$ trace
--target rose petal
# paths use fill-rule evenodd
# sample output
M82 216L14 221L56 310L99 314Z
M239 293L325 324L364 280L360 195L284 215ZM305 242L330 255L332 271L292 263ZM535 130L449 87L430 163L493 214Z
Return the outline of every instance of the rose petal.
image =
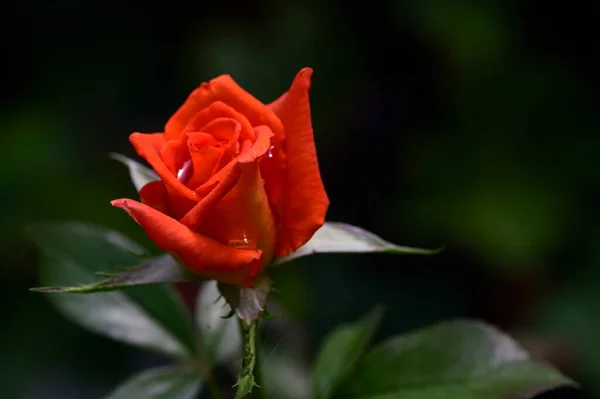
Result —
M193 117L201 111L218 101L222 102L230 106L239 113L245 116L252 126L266 125L271 129L274 134L274 141L278 143L283 141L284 137L284 130L283 125L275 113L264 104L243 89L228 75L222 75L212 80L208 83L203 83L195 90L190 95L185 102L170 119L165 126L165 132L168 137L179 137L185 127L191 122Z
M151 165L154 170L165 183L171 194L180 196L196 202L198 198L194 191L190 189L177 179L176 175L174 175L164 163L159 154L165 142L164 134L158 133L152 134L132 133L129 139L139 155L145 159Z
M193 166L193 172L191 178L187 181L187 186L193 189L207 181L211 176L215 166L223 154L223 150L214 145L207 144L203 146L199 144L198 135L208 135L204 133L188 133L189 140L188 141L188 154L191 158Z
M150 239L154 241L159 248L176 254L187 267L203 276L212 276L216 272L221 273L225 276L229 276L230 280L246 280L245 274L255 271L256 266L252 266L255 262L260 261L262 254L259 250L233 248L222 244L210 238L192 231L184 225L172 218L146 205L130 199L119 199L111 202L113 206L123 209L145 230ZM244 272L241 278L232 274L240 271Z
M186 144L183 140L169 140L164 143L159 152L161 159L172 175L177 176L179 171L187 160L189 159L189 155ZM185 184L185 180L181 182Z
M278 226L282 225L279 221L280 217L283 213L284 190L286 185L286 178L285 171L287 162L284 148L286 143L273 140L273 144L269 151L268 155L261 162L261 174L265 181L265 186ZM286 92L267 106L277 114L280 108L287 97L288 93Z
M241 155L225 169L226 174L220 178L215 186L209 187L207 195L180 221L191 229L215 238L222 243L241 248L249 248L261 250L263 254L261 263L253 266L254 276L267 264L273 253L276 235L275 224L264 188L258 164L259 158L268 150L272 133L268 127L262 126L255 129L257 139L254 144L249 141L243 142ZM254 278L247 276L246 284Z
M220 101L216 101L193 116L192 118L182 130L178 137L189 132L195 132L206 131L206 126L215 120L221 118L232 119L236 121L241 125L240 136L243 140L249 139L254 142L255 138L252 126L246 117L242 114L238 112L230 106ZM166 137L170 137L169 132Z
M198 197L202 198L220 181L227 175L237 162L253 162L256 158L264 155L268 152L273 134L271 130L266 126L259 126L254 129L256 136L256 141L248 147L249 151L241 151L237 158L221 169L206 182L195 190Z
M242 267L233 272L224 272L217 270L207 269L202 272L203 277L221 282L226 284L235 285L242 287L254 288L254 279L261 272L263 261L260 259L250 263L249 265Z
M287 96L288 96L288 92L285 92L278 98L267 105L267 106L277 114L278 114L278 112L281 108L286 100Z
M141 202L153 208L162 213L169 214L169 208L167 196L167 191L163 181L156 181L150 182L143 186L139 193Z
M240 162L245 163L254 162L257 158L267 154L271 145L271 141L274 136L274 134L271 129L267 126L256 126L254 129L256 135L256 139L250 148L246 151L242 151L238 159Z
M221 118L216 118L211 121L202 128L202 132L208 133L215 139L217 143L228 143L235 142L239 140L251 140L248 138L241 137L242 125L236 120L232 118L228 118L220 117ZM254 139L254 132L252 135L252 142Z
M196 231L207 213L210 212L217 202L227 194L237 182L240 176L240 170L239 166L236 162L232 167L228 169L228 173L219 181L215 181L213 185L207 189L207 193L202 200L197 203L181 220L180 222L192 230Z
M308 93L312 69L304 68L299 72L294 80L288 93L272 103L271 107L284 124L286 137L285 150L286 159L285 186L279 218L281 224L276 252L277 256L285 256L297 249L309 240L317 229L323 225L329 202L320 174L313 134Z
M180 220L181 222L193 230L197 230L202 221L204 216L229 192L238 181L242 170L240 164L249 163L256 161L258 157L265 154L270 145L270 139L273 134L267 126L260 126L255 129L257 139L255 143L244 147L240 155L206 183L197 190L198 196L204 198Z
M193 161L194 171L191 179L187 184L188 187L195 188L203 184L236 156L241 129L241 124L235 120L230 118L217 118L203 127L203 132L187 133L189 153ZM205 137L210 137L210 140L206 140Z
M269 149L266 156L262 159L260 164L261 174L265 181L265 188L267 192L271 206L277 218L282 214L283 198L286 182L285 178L286 160L283 145L278 145L274 143Z
M265 190L258 163L260 155L264 154L269 145L270 129L261 127L256 129L257 135L257 141L253 144L248 141L243 144L242 153L233 170L239 169L239 177L231 189L224 196L214 203L210 212L205 212L201 222L196 227L199 232L207 234L228 245L262 250L265 264L271 259L274 249L276 233L274 220Z

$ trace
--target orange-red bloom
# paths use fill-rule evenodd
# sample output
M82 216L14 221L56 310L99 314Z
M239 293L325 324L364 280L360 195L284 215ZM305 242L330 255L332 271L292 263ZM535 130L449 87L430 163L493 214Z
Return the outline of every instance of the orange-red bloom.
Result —
M298 73L288 92L272 103L265 105L237 85L229 75L222 75L198 87L167 123L163 133L146 134L134 133L129 137L138 154L149 163L162 180L146 184L140 191L141 203L131 199L112 200L112 205L126 210L159 247L169 252L182 263L202 276L241 286L252 286L255 277L270 261L273 256L285 256L307 242L318 228L322 226L329 203L319 172L311 122L308 92L312 70L307 67Z

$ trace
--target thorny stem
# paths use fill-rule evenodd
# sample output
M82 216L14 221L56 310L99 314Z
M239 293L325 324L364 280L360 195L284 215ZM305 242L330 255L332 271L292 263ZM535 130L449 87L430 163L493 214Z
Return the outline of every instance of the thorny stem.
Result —
M254 372L255 366L258 360L257 333L258 319L252 321L250 325L247 325L244 321L240 320L241 331L243 335L244 345L244 356L242 365L242 369L238 377L236 385L237 389L235 399L240 399L244 398L251 399L260 399L260 391L252 388L260 388L256 380L259 380L259 376L255 377Z

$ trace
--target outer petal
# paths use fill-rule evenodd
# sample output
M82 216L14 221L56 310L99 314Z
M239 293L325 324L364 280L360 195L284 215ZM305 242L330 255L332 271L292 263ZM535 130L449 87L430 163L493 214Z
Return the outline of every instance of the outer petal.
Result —
M284 124L286 135L285 151L286 159L285 185L279 218L280 228L276 252L277 256L285 256L297 249L309 240L317 229L323 225L328 207L329 201L322 182L319 170L311 120L308 91L310 87L310 78L312 74L312 69L304 68L297 74L288 93L274 102L271 106Z
M216 273L230 276L229 282L240 279L235 273L242 271L246 273L254 269L252 265L259 262L262 254L260 250L243 249L235 248L223 245L210 238L194 232L174 219L146 205L130 199L119 199L111 202L113 206L126 210L133 219L145 230L149 237L162 249L176 254L186 266L203 276L211 277Z
M280 120L274 112L265 105L242 88L228 75L222 75L212 80L208 83L202 83L200 87L193 91L185 102L170 119L165 126L165 133L169 138L174 137L178 137L186 126L196 114L212 104L213 102L220 101L232 107L238 112L244 115L248 120L252 126L267 125L274 133L274 142L282 142L284 138L284 128Z
M141 202L153 208L162 213L169 214L169 206L167 198L167 191L163 181L159 180L150 182L143 186L139 193Z

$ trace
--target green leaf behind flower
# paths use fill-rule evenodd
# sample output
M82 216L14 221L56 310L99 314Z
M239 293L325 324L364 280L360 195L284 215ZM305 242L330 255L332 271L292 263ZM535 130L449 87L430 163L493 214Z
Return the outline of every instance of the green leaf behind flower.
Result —
M195 343L190 319L182 303L172 289L166 285L151 285L153 286L134 287L121 292L102 292L83 295L63 294L55 294L47 296L57 308L70 320L92 331L114 339L176 356L191 356L195 351ZM117 232L104 228L77 222L38 225L28 229L28 234L41 250L41 283L50 286L76 286L80 284L89 284L98 278L95 272L116 273L119 267L131 266L139 263L145 252L139 245Z
M375 346L357 361L352 371L346 377L332 397L336 398L371 399L490 399L529 398L547 390L566 385L575 385L571 380L550 367L536 362L512 339L492 326L480 322L466 321L451 321L392 338Z
M155 284L177 283L188 282L199 282L203 280L192 272L178 263L168 253L157 257L141 260L142 266L127 268L123 271L119 273L110 273L96 272L95 274L99 276L108 276L108 278L89 284L80 284L75 286L53 287L40 287L29 289L32 291L47 293L69 293L82 294L111 291L137 286Z
M202 388L202 378L195 369L181 366L171 366L147 370L136 375L116 388L112 393L108 395L105 399L195 399Z
M326 222L313 236L306 244L288 256L279 258L274 261L273 265L277 265L288 262L299 257L319 253L359 253L378 252L396 254L406 254L427 255L436 254L443 249L427 249L399 246L384 240L378 236L372 233L358 227L338 222Z
M138 192L140 191L142 187L148 183L153 181L160 180L159 176L151 169L138 162L131 159L123 155L116 153L110 153L109 156L114 159L122 163L128 167L131 179Z

